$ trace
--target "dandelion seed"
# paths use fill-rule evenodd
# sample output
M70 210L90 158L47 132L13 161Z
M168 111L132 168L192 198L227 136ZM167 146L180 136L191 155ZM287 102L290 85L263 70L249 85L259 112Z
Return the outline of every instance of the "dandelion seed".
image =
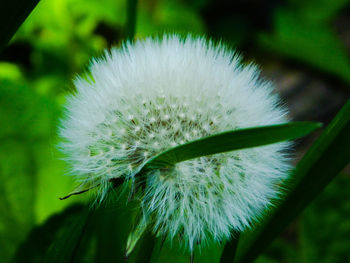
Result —
M259 80L259 70L253 65L242 66L240 57L223 46L214 44L201 38L166 36L161 39L147 39L125 44L122 49L113 49L102 59L94 60L89 68L94 82L78 77L75 81L77 92L69 97L66 108L67 116L62 122L60 133L64 140L61 147L76 176L88 185L100 185L100 196L104 197L112 185L110 178L132 179L147 159L151 158L173 146L232 129L274 124L285 122L286 110L281 107L278 96L273 93L272 83ZM139 225L128 241L128 252L136 241L132 237L138 237L146 225L157 235L169 239L180 238L182 242L191 252L197 243L205 244L208 239L223 241L229 239L231 231L243 231L257 220L264 210L279 193L278 184L286 178L289 167L286 156L280 152L290 146L288 142L208 156L182 162L169 169L152 170L145 175L148 180L140 197L143 216ZM105 137L106 130L112 136Z

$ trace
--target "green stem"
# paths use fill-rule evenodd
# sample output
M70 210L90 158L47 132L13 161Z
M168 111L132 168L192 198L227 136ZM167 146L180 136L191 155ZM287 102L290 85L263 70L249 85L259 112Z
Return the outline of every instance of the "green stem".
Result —
M238 233L234 233L232 239L228 242L227 242L225 246L222 254L220 259L220 263L233 263L235 258L237 248L239 240L240 234Z
M127 0L127 14L126 33L126 38L133 41L135 33L136 29L137 4L137 0Z

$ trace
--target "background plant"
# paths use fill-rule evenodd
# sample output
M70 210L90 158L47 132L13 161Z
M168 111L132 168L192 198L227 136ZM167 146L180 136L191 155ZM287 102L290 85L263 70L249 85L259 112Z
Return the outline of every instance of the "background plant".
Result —
M52 147L56 142L55 127L60 114L64 96L71 88L70 81L73 75L84 71L90 57L99 55L102 49L113 44L117 45L126 37L127 5L126 1L105 0L101 1L42 0L20 28L9 45L5 44L34 6L36 1L27 6L21 5L21 1L2 1L1 6L1 21L0 40L2 49L0 67L0 172L2 197L0 203L0 255L4 262L40 261L43 257L50 262L80 262L101 262L122 260L132 207L123 207L124 202L101 208L93 214L80 205L86 203L88 196L80 196L63 202L57 199L70 191L74 186L71 178L62 176L65 172L65 167ZM276 3L272 1L179 1L146 1L139 1L137 7L136 38L167 31L205 33L217 38L221 38L244 51L247 60L254 57L263 65L264 71L275 79L292 111L294 120L310 120L328 123L349 97L349 45L347 32L349 2L344 0L303 1L295 0ZM347 262L350 243L350 234L348 218L350 201L346 194L350 188L348 170L344 170L284 233L258 258L257 262ZM349 160L349 142L345 134L349 134L348 106L346 106L334 130L323 137L335 139L325 143L325 153L334 159L326 158L327 167L334 167L332 174L328 169L326 174L336 176ZM158 255L159 262L188 262L188 255L181 253L175 243L172 249L165 244ZM208 250L197 253L195 260L199 262L218 262L224 246L213 245ZM161 244L150 242L152 238L146 235L130 259L144 261L147 256L141 251L150 251L148 245L158 249ZM244 258L244 243L251 244L249 237L243 236L236 255ZM300 142L298 149L301 157L313 139L309 137ZM314 187L322 176L315 173L310 187ZM327 153L328 145L338 145L337 151ZM57 254L56 247L65 248ZM71 224L77 220L85 224ZM338 159L343 161L339 166Z

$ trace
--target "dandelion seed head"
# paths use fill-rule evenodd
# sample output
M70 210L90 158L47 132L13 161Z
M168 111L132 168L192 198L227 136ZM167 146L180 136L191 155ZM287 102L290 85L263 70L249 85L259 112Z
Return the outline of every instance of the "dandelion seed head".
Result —
M172 34L159 39L149 38L126 44L121 48L115 48L105 54L103 58L93 60L90 66L91 80L78 76L75 80L76 93L70 96L66 108L66 117L62 121L60 133L64 140L60 146L71 166L71 172L86 184L101 185L100 196L105 196L111 178L133 179L135 175L149 159L172 147L216 133L241 128L286 122L286 110L280 106L280 99L273 92L273 85L269 82L260 80L258 67L251 64L243 66L240 57L222 45L216 45L202 38L182 38ZM278 184L286 178L289 167L286 154L281 153L291 144L285 142L276 144L208 156L182 162L168 169L154 170L145 175L146 185L140 200L144 217L156 235L171 239L180 234L184 244L191 251L196 243L204 243L210 238L220 241L228 240L232 231L242 231L258 220L263 211L279 193Z

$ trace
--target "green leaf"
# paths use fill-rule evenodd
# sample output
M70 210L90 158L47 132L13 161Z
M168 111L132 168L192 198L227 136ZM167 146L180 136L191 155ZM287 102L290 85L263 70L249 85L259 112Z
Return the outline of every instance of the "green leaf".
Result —
M5 47L15 33L19 27L34 8L40 0L5 0L1 2L0 15L0 51Z
M80 243L84 234L86 227L93 212L93 210L87 208L82 211L76 215L68 218L65 223L63 229L55 239L48 250L48 251L43 262L52 263L69 262L73 262Z
M45 223L39 226L34 228L30 233L25 241L18 247L15 255L12 262L16 263L17 262L42 262L44 256L46 252L56 237L59 236L59 233L66 230L66 229L70 224L73 221L83 213L85 208L81 205L75 205L70 207L61 213L54 215L48 219Z
M264 223L245 234L246 239L239 244L238 254L236 262L243 262L245 263L252 262L295 217L329 184L334 177L340 173L345 166L349 163L350 159L350 100L349 100L316 141L297 166L291 178L292 181L286 183L285 188L290 189L287 195L270 216L267 217Z
M260 146L298 138L306 135L318 128L321 127L321 123L305 122L289 122L291 123L240 129L221 133L206 137L175 147L163 152L151 159L143 167L139 173L141 174L148 170L172 166L177 163L191 159L209 155L231 151L241 149Z

